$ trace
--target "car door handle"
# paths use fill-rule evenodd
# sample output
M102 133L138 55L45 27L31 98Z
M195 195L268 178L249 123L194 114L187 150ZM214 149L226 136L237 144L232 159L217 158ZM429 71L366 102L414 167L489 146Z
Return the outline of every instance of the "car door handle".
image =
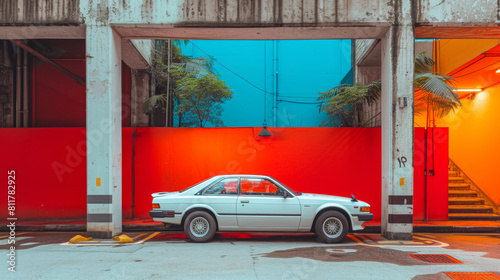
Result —
M249 203L249 200L242 200L239 202L244 203Z

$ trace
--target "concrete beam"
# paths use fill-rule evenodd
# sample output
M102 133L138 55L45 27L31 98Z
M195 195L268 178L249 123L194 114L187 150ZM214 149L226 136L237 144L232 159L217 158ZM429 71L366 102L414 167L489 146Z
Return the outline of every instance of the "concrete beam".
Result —
M418 0L415 8L417 12L416 20L418 25L433 26L451 26L455 25L470 26L474 25L479 26L497 25L495 24L499 19L499 2L496 0L475 0L477 1L461 0L446 1L440 0Z
M146 71L140 71L132 70L131 91L131 121L133 127L147 127L149 123L149 116L143 112L142 106L146 100L150 97L150 74Z
M214 28L209 25L202 27L177 27L173 25L125 24L113 24L114 29L124 38L147 39L191 39L236 40L265 40L312 39L347 39L370 38L381 38L389 28L390 24L371 26L336 27L330 24L319 27L251 27L246 26L236 27L222 27Z
M80 77L69 70L60 65L54 61L48 58L34 49L16 39L15 39L10 40L10 41L26 51L30 53L38 58L43 61L49 64L60 71L74 79L75 81L81 85L85 85L85 79Z
M427 39L496 39L500 38L500 26L477 27L471 26L467 24L462 24L461 26L449 27L436 27L426 26L416 27L416 38Z
M87 93L86 91L87 121L86 126L87 138L87 237L110 238L122 232L122 152L121 119L121 37L107 25L94 23L87 25L86 53Z
M148 69L150 65L152 57L151 53L152 51L152 40L134 40L122 39L122 58L125 63L132 69ZM145 41L150 42L147 44Z
M148 65L152 65L152 62L154 58L155 47L155 43L154 40L150 40L148 39L142 40L134 39L129 41L133 44L135 48L140 54L143 58L148 64Z
M4 40L17 39L85 39L85 26L80 26L0 26L0 39Z
M109 15L109 22L116 23L126 23L137 24L141 23L158 24L175 24L179 26L225 26L234 25L259 27L264 25L278 27L290 25L297 26L317 26L322 23L330 23L339 25L346 24L360 27L370 25L375 25L392 22L393 18L393 9L392 0L367 1L363 0L325 0L321 1L295 0L274 1L268 0L242 1L226 1L222 0L210 1L128 1L122 5L114 5L112 9L102 6L94 10L90 8L95 0L80 0L80 17L85 24L88 16L99 18L103 15Z
M361 54L358 54L358 48L356 48L356 56L358 59L356 65L358 67L380 67L381 64L381 44L374 44L369 48L361 49ZM433 42L429 40L430 41L416 41L414 46L415 50L415 55L422 52L426 52L427 56L432 57L433 47ZM356 45L358 41L370 41L368 40L356 40ZM380 68L379 69L376 71L380 71Z
M367 60L371 60L373 57L377 57L377 60L380 61L380 40L374 39L358 39L354 41L355 48L354 51L355 58L354 61L356 66L375 66ZM378 56L372 50L377 47L378 52ZM380 66L380 63L376 64Z
M241 1L227 1L223 0L207 1L192 1L188 0L172 1L123 1L119 5L116 1L82 0L37 0L29 1L5 0L0 3L0 25L19 26L44 26L57 27L82 26L94 19L106 19L108 23L127 24L173 25L180 27L313 27L327 26L348 27L367 27L382 26L394 23L397 5L393 0L368 1L364 0L324 0L320 1L296 0L273 1L269 0ZM496 27L499 22L499 2L495 0L481 0L477 1L463 0L446 1L438 0L415 0L411 9L415 17L415 25L421 27L469 27L473 26ZM107 4L97 6L94 4L102 2ZM5 38L6 39L24 39L17 37ZM32 36L27 38L38 38Z
M2 0L0 3L0 24L25 25L80 25L80 20L79 16L80 0L32 0L28 1L10 0Z
M411 0L396 0L398 5L397 18L397 24L390 29L381 40L382 58L382 94L381 98L382 112L381 116L382 126L382 210L381 221L382 235L389 239L396 239L411 240L413 227L413 128L414 109L413 105L414 87L414 29L412 25Z

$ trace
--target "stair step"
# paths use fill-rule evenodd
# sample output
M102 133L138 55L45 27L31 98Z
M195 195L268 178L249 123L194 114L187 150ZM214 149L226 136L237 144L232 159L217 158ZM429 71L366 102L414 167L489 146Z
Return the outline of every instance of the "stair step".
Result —
M464 178L460 177L449 177L448 180L451 184L451 182L457 183L460 182L464 182Z
M449 197L478 197L477 192L469 190L449 190L448 195L449 193Z
M473 213L449 213L448 218L449 216L449 220L486 220L490 221L492 220L496 221L500 221L500 215L494 214Z
M464 183L450 183L448 184L449 190L470 190L470 184Z
M459 174L455 171L449 171L448 173L449 177L459 177L457 175Z
M448 209L450 214L451 213L493 213L493 208L489 206L483 205L449 205Z
M448 204L451 205L484 205L484 199L480 198L475 198L477 197L472 198L468 197L450 197L448 200Z

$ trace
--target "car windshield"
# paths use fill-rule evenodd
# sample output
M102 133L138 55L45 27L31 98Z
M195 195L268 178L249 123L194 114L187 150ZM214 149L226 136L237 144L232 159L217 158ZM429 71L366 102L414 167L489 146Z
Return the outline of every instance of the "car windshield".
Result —
M276 181L280 183L281 185L281 186L285 187L288 191L295 195L299 196L302 195L302 192L296 191L292 189L276 179L277 178L271 177L272 178Z
M180 191L178 192L181 193L182 193L194 187L204 183L213 179L213 177L208 179L207 179L197 183L187 188Z

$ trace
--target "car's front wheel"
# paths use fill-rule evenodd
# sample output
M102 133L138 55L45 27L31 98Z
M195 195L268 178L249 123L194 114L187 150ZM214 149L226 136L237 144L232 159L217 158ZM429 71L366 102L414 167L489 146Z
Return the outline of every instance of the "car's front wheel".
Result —
M319 240L325 243L336 243L342 241L346 236L348 232L348 223L346 217L341 213L337 211L327 211L321 214L318 218L315 225L315 231Z
M188 215L184 223L184 231L187 236L191 241L196 242L207 242L212 239L216 232L216 222L212 215L204 211L196 211Z

